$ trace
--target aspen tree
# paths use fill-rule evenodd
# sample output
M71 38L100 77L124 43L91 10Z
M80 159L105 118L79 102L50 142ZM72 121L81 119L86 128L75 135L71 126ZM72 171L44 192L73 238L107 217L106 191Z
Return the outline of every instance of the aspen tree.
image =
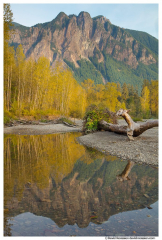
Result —
M151 79L150 88L150 106L151 114L157 116L158 116L158 81L152 80Z
M98 84L94 87L96 98L96 103L98 104L103 101L104 92L105 86L102 84Z
M73 90L71 95L71 99L69 105L69 112L70 116L74 117L75 118L82 118L85 112L86 104L86 93L84 89L77 83L75 79L73 81Z
M34 99L33 105L33 109L41 109L46 106L45 100L46 92L47 94L48 85L50 77L50 63L48 59L44 57L40 57L38 60L38 61L34 70L33 75L34 81L36 85L36 89Z
M108 82L105 86L104 96L104 100L105 100L107 107L108 105L109 110L115 112L117 109L118 103L119 105L118 96L121 96L121 94L117 89L117 84L115 83L110 83Z
M150 96L150 92L147 86L145 86L142 91L141 96L141 106L144 113L145 115L146 113L146 117L149 113L150 111L150 102L149 104Z
M15 68L14 49L12 47L6 46L5 53L4 70L4 108L8 111L10 110L11 106L11 89L13 82L13 69Z
M21 106L22 108L22 103L24 92L25 76L25 54L23 53L23 49L21 44L17 47L16 52L16 57L17 73L17 103L19 115L20 117Z
M33 101L33 97L35 93L35 87L36 89L35 85L36 86L34 79L34 72L36 64L34 60L31 58L29 58L26 62L26 74L25 91L25 104L28 109L29 109L29 113L30 112L32 105Z
M83 80L85 81L81 83L81 86L86 90L87 96L87 101L88 105L93 104L95 100L95 88L94 81L90 79L86 79L88 80Z

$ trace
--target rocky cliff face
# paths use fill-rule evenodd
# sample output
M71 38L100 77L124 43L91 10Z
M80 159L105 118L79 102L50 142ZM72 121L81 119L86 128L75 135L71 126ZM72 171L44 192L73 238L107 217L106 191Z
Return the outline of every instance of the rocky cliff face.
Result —
M137 31L127 30L114 25L110 21L101 15L92 19L88 12L81 12L78 16L74 15L67 16L64 12L60 12L57 17L50 22L36 25L32 27L25 27L16 23L14 27L15 31L10 41L11 45L16 47L20 44L22 44L26 58L32 57L37 61L39 57L44 56L48 58L53 68L58 60L65 68L69 66L74 73L74 76L79 83L90 77L96 83L105 83L105 81L125 83L123 82L130 83L135 86L136 84L140 89L144 79L158 79L158 41L154 38L146 33L142 33Z
M81 12L78 16L72 15L68 16L61 12L54 20L48 23L38 24L30 28L24 28L23 30L18 27L14 27L16 28L11 40L12 44L22 44L25 53L27 57L33 57L37 60L42 55L50 59L51 63L54 63L57 59L62 61L65 59L74 63L76 67L78 67L77 60L84 58L89 60L89 57L96 57L99 62L104 62L104 53L110 55L118 61L123 61L132 68L136 68L140 62L147 65L157 62L153 55L128 33L122 28L113 25L109 20L102 16L99 16L93 19L87 12Z

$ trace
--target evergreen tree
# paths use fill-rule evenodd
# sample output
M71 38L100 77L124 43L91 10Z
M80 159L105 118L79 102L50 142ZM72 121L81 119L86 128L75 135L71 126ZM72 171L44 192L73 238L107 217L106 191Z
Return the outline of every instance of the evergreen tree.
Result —
M4 44L9 41L11 33L10 28L10 27L14 25L12 24L13 18L13 14L10 8L10 4L4 4L3 13L4 33Z
M122 97L125 102L127 98L128 98L129 94L128 88L126 83L124 83L122 87Z
M10 28L12 25L13 18L13 14L10 8L10 4L4 4L3 13L3 17L4 23L3 21L4 27L4 37L3 35L4 43L4 83L4 110L5 110L9 111L11 107L11 93L13 77L14 59L14 50L13 48L9 46L9 41L11 33Z

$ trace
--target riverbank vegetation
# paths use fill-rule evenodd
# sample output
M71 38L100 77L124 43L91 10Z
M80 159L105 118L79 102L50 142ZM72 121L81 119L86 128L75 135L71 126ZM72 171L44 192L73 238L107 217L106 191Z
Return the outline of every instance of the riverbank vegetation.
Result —
M84 79L83 83L78 83L69 69L65 69L57 62L55 68L51 68L49 60L43 56L36 61L31 58L26 59L22 46L21 44L15 49L9 45L9 41L12 31L10 31L10 27L12 24L12 14L9 4L4 4L4 123L8 122L13 118L20 118L26 116L31 116L35 119L42 119L46 116L63 116L77 118L83 118L89 105L95 104L100 109L108 108L110 111L114 112L121 108L126 109L131 109L131 114L133 117L142 118L158 117L158 81L152 80L150 81L144 80L141 94L138 93L138 89L136 89L130 84L124 83L121 87L120 83L108 82L105 84L94 84L94 80L90 79Z

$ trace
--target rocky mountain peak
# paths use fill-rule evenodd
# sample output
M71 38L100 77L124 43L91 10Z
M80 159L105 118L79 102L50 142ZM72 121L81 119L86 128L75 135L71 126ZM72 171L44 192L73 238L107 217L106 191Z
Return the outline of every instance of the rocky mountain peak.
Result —
M82 12L79 13L78 18L91 18L90 14L87 12L82 11Z
M68 18L69 18L68 15L67 16L64 12L60 12L56 17L56 18L52 20L54 21L61 21L61 23L63 19Z
M74 15L67 15L63 12L60 12L55 19L50 22L36 25L30 28L26 28L19 24L15 24L15 31L11 39L11 45L17 46L18 44L22 44L27 58L31 56L36 60L43 55L50 59L51 65L54 66L56 61L61 61L64 66L75 66L76 68L80 68L81 66L79 62L82 59L86 60L88 64L93 65L93 68L97 68L96 71L99 71L101 76L102 76L103 82L110 81L109 73L113 70L108 70L109 66L106 62L108 58L118 62L118 65L122 64L126 68L133 69L133 75L136 69L140 68L136 76L144 76L141 72L141 67L145 69L144 77L147 79L149 74L151 79L156 79L157 73L157 67L155 67L151 64L157 64L158 59L157 55L158 49L157 50L158 42L150 36L142 35L141 32L133 31L129 31L114 25L105 17L101 15L92 18L88 12L81 11L78 16ZM122 78L124 82L124 73L120 70L121 74L118 81ZM113 65L117 63L114 61ZM149 67L146 66L151 66L151 70ZM114 80L117 81L118 78Z

